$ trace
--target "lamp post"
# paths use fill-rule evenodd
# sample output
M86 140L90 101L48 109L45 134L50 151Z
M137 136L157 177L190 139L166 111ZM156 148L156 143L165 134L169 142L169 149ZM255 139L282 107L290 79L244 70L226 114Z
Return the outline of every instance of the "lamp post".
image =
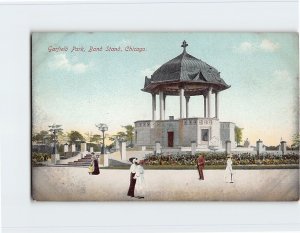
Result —
M61 125L58 125L54 124L49 126L50 129L49 130L53 135L54 151L53 150L52 162L55 164L58 159L59 161L59 154L57 152L58 135L59 132L63 132L62 131Z
M101 154L104 154L105 152L105 144L104 140L105 140L104 132L108 130L108 126L105 124L101 123L95 126L102 132L103 137L103 141L101 150Z

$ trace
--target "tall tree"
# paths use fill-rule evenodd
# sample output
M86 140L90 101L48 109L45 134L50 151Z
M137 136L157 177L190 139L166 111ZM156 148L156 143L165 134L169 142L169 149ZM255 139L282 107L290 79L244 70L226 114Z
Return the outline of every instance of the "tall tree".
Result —
M50 139L50 135L48 131L43 130L38 133L33 134L32 137L32 141L35 142L43 143L45 140L45 138L49 137Z
M74 143L79 140L81 141L85 141L85 139L82 134L81 134L77 131L70 131L72 132L68 133L68 138L70 143Z
M294 149L298 149L299 148L300 140L300 135L298 134L294 134L292 138L292 143L291 147Z
M92 136L90 139L90 142L94 142L99 144L101 142L102 138L102 136L97 134L93 135Z
M133 144L134 132L134 127L131 125L125 125L127 126L123 126L121 127L125 128L126 132L126 140L129 141L130 141L131 145Z
M240 144L242 141L242 130L244 129L237 126L236 125L234 131L235 129L235 139L238 145L240 145Z

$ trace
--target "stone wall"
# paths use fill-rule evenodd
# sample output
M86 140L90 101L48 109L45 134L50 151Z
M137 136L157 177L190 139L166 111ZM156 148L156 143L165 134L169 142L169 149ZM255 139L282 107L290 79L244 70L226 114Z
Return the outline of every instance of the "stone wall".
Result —
M235 131L234 133L235 124L231 122L220 122L220 135L222 146L222 148L225 148L225 141L230 140L231 142L231 147L234 148L236 147L235 138Z
M175 147L190 147L192 140L196 142L198 147L202 146L207 147L211 146L214 147L221 147L220 123L218 119L212 118L186 118L188 119L170 120L146 121L139 121L135 122L136 136L136 146L154 146L156 141L159 141L162 147L164 148L168 147L168 132L174 132L173 145ZM223 134L229 134L224 136L225 140L230 140L232 131L232 129L234 134L234 124L230 123L228 127L225 130ZM208 141L201 141L201 130L208 129L209 130Z

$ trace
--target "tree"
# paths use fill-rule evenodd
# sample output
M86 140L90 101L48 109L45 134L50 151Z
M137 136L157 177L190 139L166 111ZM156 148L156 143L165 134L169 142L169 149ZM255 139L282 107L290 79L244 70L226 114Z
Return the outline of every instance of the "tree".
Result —
M68 138L70 143L74 143L79 140L81 141L85 141L85 138L77 131L70 131L72 132L68 133Z
M133 144L134 132L134 127L131 125L125 125L127 126L123 126L121 127L125 128L126 132L126 135L125 136L127 141L130 141L131 146Z
M125 132L119 131L121 132L119 132L115 135L119 138L121 138L127 140L127 136Z
M299 148L300 140L300 135L298 134L294 134L292 138L292 143L291 148L294 149L298 149Z
M236 125L234 131L235 129L235 141L236 141L238 145L242 142L242 130L244 129L237 126Z
M93 135L90 139L90 142L94 142L99 144L101 142L102 138L102 136L97 134Z
M43 130L38 133L33 134L32 137L32 141L35 142L44 143L45 139L45 138L49 137L50 138L49 132L44 130Z

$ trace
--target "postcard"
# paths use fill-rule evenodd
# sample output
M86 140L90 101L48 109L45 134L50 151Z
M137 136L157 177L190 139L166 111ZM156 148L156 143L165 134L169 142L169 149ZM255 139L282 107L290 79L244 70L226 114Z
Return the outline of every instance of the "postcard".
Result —
M34 32L31 39L32 57L32 123L31 152L32 176L32 199L39 201L257 201L297 201L299 197L299 134L298 123L299 62L297 33L251 33L159 32L155 33L111 32L72 33Z

